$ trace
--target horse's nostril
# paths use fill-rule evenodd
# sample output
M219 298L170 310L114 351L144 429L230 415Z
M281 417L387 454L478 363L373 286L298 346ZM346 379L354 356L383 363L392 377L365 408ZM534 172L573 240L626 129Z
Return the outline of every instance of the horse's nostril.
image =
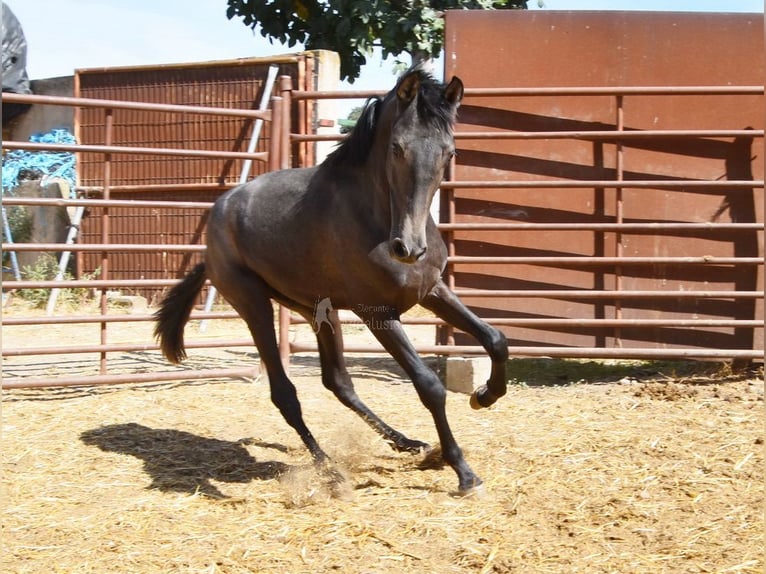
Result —
M403 260L408 258L410 254L409 250L406 246L403 240L399 238L394 238L391 242L390 246L392 254L398 259Z

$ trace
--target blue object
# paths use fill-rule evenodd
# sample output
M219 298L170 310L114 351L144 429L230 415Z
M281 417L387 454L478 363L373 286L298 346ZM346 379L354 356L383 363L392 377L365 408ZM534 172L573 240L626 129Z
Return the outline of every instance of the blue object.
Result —
M3 156L2 175L2 184L3 194L13 195L13 191L19 183L19 175L26 170L41 173L44 183L47 178L60 178L69 182L73 195L76 176L75 165L75 154L70 152L12 150ZM55 129L45 134L34 134L29 138L29 142L40 143L71 144L77 143L74 137L67 129Z

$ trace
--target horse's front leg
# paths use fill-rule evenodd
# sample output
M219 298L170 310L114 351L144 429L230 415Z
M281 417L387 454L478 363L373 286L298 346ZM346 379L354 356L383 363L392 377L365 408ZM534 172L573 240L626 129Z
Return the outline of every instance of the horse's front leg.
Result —
M482 481L469 467L450 429L446 414L446 390L436 374L423 363L407 336L396 313L360 313L368 327L382 345L402 367L411 379L421 401L432 414L440 441L443 460L453 468L459 477L459 493L468 494L481 485Z
M486 323L468 309L441 279L428 295L421 301L421 305L430 310L451 325L475 337L487 351L492 361L492 367L489 380L472 394L470 405L476 409L489 407L505 394L507 386L506 367L508 356L507 338L499 331Z

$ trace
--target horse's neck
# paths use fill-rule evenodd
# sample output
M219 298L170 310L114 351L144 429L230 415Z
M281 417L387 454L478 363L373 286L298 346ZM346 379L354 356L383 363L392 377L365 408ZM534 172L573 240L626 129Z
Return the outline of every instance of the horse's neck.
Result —
M319 176L315 181L313 198L323 201L330 199L325 194L330 193L340 195L340 201L355 206L357 211L366 219L371 218L384 226L390 226L390 196L385 169L385 162L381 156L381 150L373 148L367 159L359 165L350 166L339 163L322 164L319 168Z
M390 225L390 191L385 171L384 163L367 160L367 164L357 172L357 188L354 192L356 197L363 202L363 207L369 210L373 218L378 219L386 225Z

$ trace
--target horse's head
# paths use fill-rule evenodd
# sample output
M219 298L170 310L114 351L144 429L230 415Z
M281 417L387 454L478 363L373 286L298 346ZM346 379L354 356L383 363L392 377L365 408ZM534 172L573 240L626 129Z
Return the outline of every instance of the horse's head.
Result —
M417 68L403 75L395 87L380 103L378 132L385 157L385 178L389 193L391 220L389 240L390 253L396 260L411 264L423 257L427 249L426 230L430 205L450 160L454 155L453 125L457 108L463 95L463 83L455 76L446 86L435 81L430 75Z

